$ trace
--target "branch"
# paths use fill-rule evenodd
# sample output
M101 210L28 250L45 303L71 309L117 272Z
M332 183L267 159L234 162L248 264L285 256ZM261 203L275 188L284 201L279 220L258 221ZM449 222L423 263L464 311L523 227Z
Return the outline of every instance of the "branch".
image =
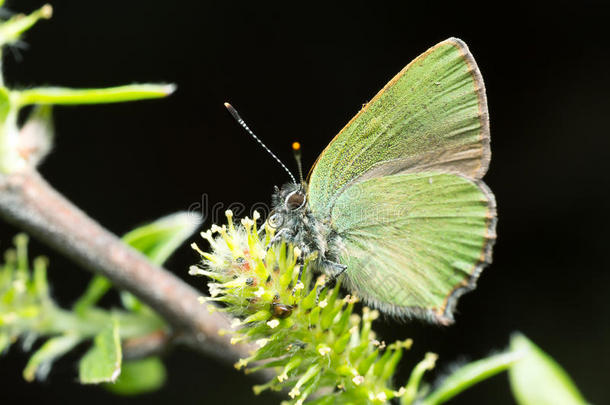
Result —
M241 357L247 357L252 348L246 345L230 345L229 336L219 336L219 330L231 328L228 319L218 312L210 313L205 305L201 305L198 300L200 293L168 271L151 263L141 254L123 243L119 238L102 227L51 187L34 169L27 169L0 176L0 216L10 223L26 231L87 269L110 279L114 285L132 293L160 314L173 328L173 341L179 341L209 355L232 363Z

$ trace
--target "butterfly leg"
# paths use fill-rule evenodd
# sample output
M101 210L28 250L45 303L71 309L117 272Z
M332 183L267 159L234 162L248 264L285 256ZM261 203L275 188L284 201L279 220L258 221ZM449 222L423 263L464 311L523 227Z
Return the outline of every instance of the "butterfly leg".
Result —
M332 269L332 272L329 277L325 284L330 288L333 288L336 283L337 279L348 269L346 265L331 261L325 258L321 261L323 266L328 269Z
M332 273L330 274L328 279L324 284L317 292L316 299L317 303L320 295L324 289L329 288L333 288L336 284L337 279L347 270L347 266L324 258L321 261L322 267L328 269L332 269Z
M347 265L346 265L329 260L323 257L322 262L322 266L327 269L332 269L332 273L330 275L330 279L335 279L335 280L345 272L347 268Z
M297 286L301 284L301 280L303 272L304 263L303 254L302 254L297 257L297 259L296 263L299 267L299 271L296 284L295 285L292 290L292 295L294 296L297 290Z
M295 288L293 288L292 294L294 295L296 292L296 285L300 285L304 268L305 261L304 259L310 254L312 250L310 246L305 243L300 243L299 248L301 253L297 258L296 263L299 267L299 271L296 284L295 283Z
M266 247L267 252L270 248L272 246L281 240L284 239L291 240L294 236L294 232L288 228L284 228L279 231L279 232L275 234Z

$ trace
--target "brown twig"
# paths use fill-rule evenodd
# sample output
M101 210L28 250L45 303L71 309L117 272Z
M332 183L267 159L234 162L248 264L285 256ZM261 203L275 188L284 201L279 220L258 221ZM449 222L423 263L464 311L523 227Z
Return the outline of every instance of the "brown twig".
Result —
M160 354L165 351L173 340L171 335L168 335L164 330L159 330L147 335L126 339L122 341L122 350L124 359L137 359Z
M179 341L207 354L225 361L234 362L240 357L246 357L252 348L246 345L231 345L228 336L219 335L220 329L230 329L229 320L219 312L210 313L206 307L198 302L199 293L194 289L168 271L151 263L142 255L125 244L117 237L98 224L51 187L34 169L27 169L0 176L0 217L31 234L92 272L105 276L117 287L131 292L164 317L172 327L174 339L155 339L153 350L158 350L169 341Z

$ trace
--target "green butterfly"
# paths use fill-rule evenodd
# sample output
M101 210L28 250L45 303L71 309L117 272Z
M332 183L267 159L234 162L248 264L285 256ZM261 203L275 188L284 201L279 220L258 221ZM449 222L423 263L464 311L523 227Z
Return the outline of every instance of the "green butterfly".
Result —
M495 239L496 207L493 194L481 180L488 168L490 157L488 112L484 84L478 68L465 43L454 37L434 46L406 66L345 126L320 155L310 172L307 183L285 185L273 195L274 210L267 222L277 229L272 243L285 240L299 247L305 256L316 251L319 270L333 277L342 276L346 287L366 303L390 315L409 318L414 317L445 325L453 322L456 302L462 294L475 288L477 279L483 268L491 262L491 250Z

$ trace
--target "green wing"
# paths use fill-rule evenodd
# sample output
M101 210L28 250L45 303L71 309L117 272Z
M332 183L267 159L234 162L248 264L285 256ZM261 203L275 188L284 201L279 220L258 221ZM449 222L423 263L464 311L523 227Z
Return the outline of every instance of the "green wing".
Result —
M332 224L340 236L343 246L340 261L348 266L344 275L348 288L367 303L389 314L401 317L420 317L436 323L448 324L452 322L455 304L460 295L474 288L479 274L484 266L491 261L491 249L495 236L495 203L493 195L482 182L454 174L425 172L393 175L365 180L348 188L340 195L332 209Z
M458 173L470 178L479 179L486 173L490 158L488 113L483 81L475 62L466 45L459 39L451 38L436 45L410 63L383 88L342 130L321 154L310 173L309 186L309 205L315 215L326 219L340 191L354 182L401 172L438 171Z

